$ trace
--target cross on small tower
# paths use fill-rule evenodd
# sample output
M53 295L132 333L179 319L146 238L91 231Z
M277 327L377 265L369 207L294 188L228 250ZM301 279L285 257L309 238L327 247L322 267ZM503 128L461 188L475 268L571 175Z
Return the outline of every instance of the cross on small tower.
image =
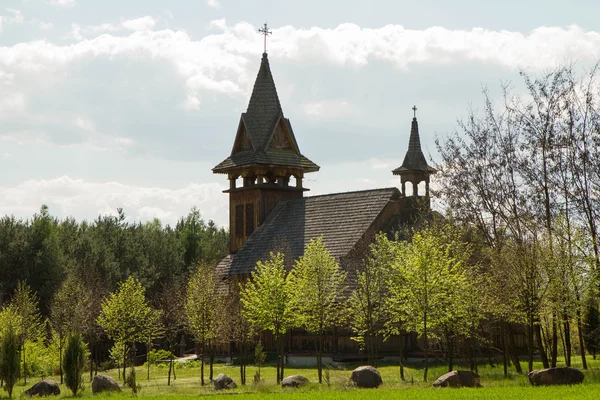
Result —
M263 27L260 29L257 30L264 35L264 53L266 53L266 46L267 36L271 34L272 34L272 32L268 30L268 27L266 22Z
M414 113L414 118L416 118L416 114L417 108L415 104L412 109Z

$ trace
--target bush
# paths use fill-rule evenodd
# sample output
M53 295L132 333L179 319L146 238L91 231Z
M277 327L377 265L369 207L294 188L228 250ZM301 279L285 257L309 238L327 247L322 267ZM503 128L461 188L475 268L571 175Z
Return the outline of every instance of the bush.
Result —
M148 351L148 362L152 364L156 364L157 361L162 360L168 360L173 356L173 358L175 358L169 350L158 349L154 350L155 349Z
M136 381L136 374L134 366L131 366L130 371L125 380L125 385L131 388L133 393L133 394L137 395L138 391L142 388L138 385Z
M79 334L69 336L64 354L62 367L65 375L65 384L72 392L75 397L78 391L82 389L83 383L83 371L85 364L87 349L85 344Z
M9 397L12 397L13 388L20 376L20 360L19 341L12 325L9 325L4 332L2 342L0 346L0 378L4 383L4 388L8 393Z

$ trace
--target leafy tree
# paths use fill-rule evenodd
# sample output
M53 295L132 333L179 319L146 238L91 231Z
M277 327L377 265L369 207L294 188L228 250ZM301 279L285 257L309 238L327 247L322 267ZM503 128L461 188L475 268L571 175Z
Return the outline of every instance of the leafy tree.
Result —
M83 286L73 273L66 278L61 287L54 295L50 308L50 323L57 337L59 357L61 383L63 383L62 356L64 343L69 334L76 331L81 332L85 324L85 319L89 317L87 314L86 306L89 302L88 298L90 294Z
M201 384L205 385L204 376L204 360L207 353L207 347L216 339L217 333L217 312L219 308L220 298L217 293L216 289L216 281L214 273L214 267L206 263L200 263L188 282L187 293L184 307L188 330L195 338L196 342L200 344L201 352ZM212 356L211 359L211 372L210 379L212 379Z
M425 355L424 381L427 381L428 365L428 339L442 336L440 330L452 318L460 318L456 315L464 312L461 302L460 295L465 286L466 276L464 272L464 267L468 254L454 231L446 225L440 227L430 227L414 233L411 241L397 241L398 255L392 266L390 282L390 296L394 304L404 308L407 319L407 327L415 331L423 338Z
M26 345L28 341L35 342L45 340L45 325L39 312L37 296L34 294L29 286L23 282L18 282L16 291L11 301L12 308L19 318L20 325L18 328L18 334L20 338L22 357L24 382L26 385L27 379L27 361L26 354L28 353Z
M80 334L76 333L70 335L67 341L64 357L62 361L62 368L64 371L66 376L65 381L66 386L71 390L74 396L82 389L83 381L83 373L87 349Z
M108 298L103 301L101 306L102 310L97 320L99 325L103 328L109 338L120 344L130 344L121 347L122 351L121 355L123 362L123 379L126 379L125 373L127 354L130 347L136 342L146 342L158 325L160 327L160 312L152 309L146 300L145 295L145 290L140 282L131 277L120 284L118 290L110 294Z
M4 383L4 387L11 399L13 388L20 376L20 348L19 339L12 324L10 324L3 329L3 336L0 345L0 378Z
M346 274L331 255L323 243L322 238L309 241L306 247L304 253L296 263L288 277L288 289L290 293L290 308L295 317L295 323L309 332L318 335L317 350L317 366L319 383L322 383L322 367L323 337L327 330L332 328L339 321L342 308L342 296L345 289L344 283L346 279Z
M378 234L370 249L370 256L356 268L356 288L350 295L348 301L350 326L357 336L352 338L362 347L367 349L369 364L376 366L377 346L378 339L385 329L386 323L396 336L402 334L397 318L393 323L389 320L394 309L385 305L388 298L388 279L391 266L395 259L394 244L390 242L384 234Z
M271 253L269 260L263 263L259 261L251 274L250 280L241 289L240 298L244 308L243 313L246 319L255 326L272 332L277 342L277 380L278 384L283 378L284 370L284 349L285 343L283 339L286 332L293 322L290 311L290 292L284 262L284 255L280 253L275 254Z

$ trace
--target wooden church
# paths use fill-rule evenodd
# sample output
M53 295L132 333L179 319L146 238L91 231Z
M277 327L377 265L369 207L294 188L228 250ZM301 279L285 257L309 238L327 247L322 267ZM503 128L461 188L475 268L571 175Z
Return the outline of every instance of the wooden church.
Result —
M231 153L227 158L213 168L213 173L226 174L230 184L225 193L229 194L230 252L217 266L218 273L224 280L233 276L248 277L258 261L268 260L270 252L283 252L290 267L302 254L310 240L321 236L325 245L343 268L348 269L363 261L370 244L378 232L391 232L400 226L412 223L425 208L429 208L429 178L436 171L427 162L421 149L417 119L413 117L407 153L401 166L391 172L400 176L401 190L395 187L313 196L304 196L310 190L303 186L304 175L319 170L319 166L302 154L289 120L284 116L271 72L267 54L263 53L261 63L247 110L241 115ZM347 335L346 340L337 337L329 343L330 351L350 350L357 347ZM303 347L299 341L296 347L290 340L290 350L299 350ZM425 181L425 191L419 194L418 186ZM407 196L407 184L412 184L412 194Z

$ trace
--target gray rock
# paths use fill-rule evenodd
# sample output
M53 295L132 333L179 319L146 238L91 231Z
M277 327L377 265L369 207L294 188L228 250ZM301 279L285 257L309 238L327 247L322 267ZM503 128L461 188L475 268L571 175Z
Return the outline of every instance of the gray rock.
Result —
M50 379L46 379L35 384L30 388L25 391L26 394L30 396L37 396L42 397L54 395L60 395L60 389L58 383Z
M377 369L371 366L361 366L352 371L351 380L357 387L362 388L376 388L382 384L382 379L380 374Z
M300 375L293 375L288 377L287 377L282 380L281 383L282 388L287 387L297 388L306 385L309 381L307 378Z
M106 391L121 391L119 385L112 377L104 375L96 375L92 382L92 393L98 393Z
M583 372L575 368L569 367L557 367L547 369L531 371L528 375L529 380L532 385L537 386L563 385L580 384L583 382L584 378Z
M441 376L433 383L433 387L450 387L454 388L467 387L481 387L480 380L480 376L476 373L472 371L464 370L466 371L452 371L445 374Z
M237 386L233 380L225 374L221 373L214 378L213 382L214 388L215 390L232 389L236 388Z

